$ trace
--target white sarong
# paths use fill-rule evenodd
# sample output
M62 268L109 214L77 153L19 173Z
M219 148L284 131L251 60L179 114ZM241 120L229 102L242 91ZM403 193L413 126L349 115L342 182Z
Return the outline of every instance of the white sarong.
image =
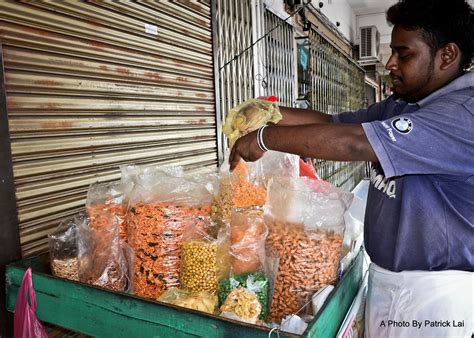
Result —
M471 338L474 331L474 273L470 272L453 270L428 272L424 271L417 271L391 272L371 263L369 270L369 278L365 320L366 338L407 338L456 337Z

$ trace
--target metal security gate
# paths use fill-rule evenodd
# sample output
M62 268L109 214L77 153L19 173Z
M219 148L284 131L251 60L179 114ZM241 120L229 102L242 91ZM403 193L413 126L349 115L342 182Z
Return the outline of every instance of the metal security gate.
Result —
M293 27L282 19L268 10L265 10L264 15L265 29L266 33L276 27L265 40L265 62L264 67L266 71L265 82L267 95L277 95L281 105L290 107L294 106L295 100L295 73L294 36Z
M252 0L246 0L240 1L218 0L217 5L218 39L218 48L221 106L222 112L226 112L233 107L246 100L254 97L254 80L253 57L252 52L244 53L240 57L235 58L239 53L252 44Z
M218 44L220 106L223 120L228 111L233 107L251 98L261 95L278 95L281 105L293 106L295 100L294 47L293 27L265 8L262 0L246 0L242 1L232 0L217 0L217 22ZM259 40L264 34L277 26L279 27L263 39ZM260 40L252 47L253 42ZM226 141L222 139L222 145Z
M311 87L309 91L309 101L313 109L330 114L339 112L356 110L364 106L364 71L351 59L344 54L316 30L311 29L309 35L310 67ZM365 175L364 162L347 162L316 160L315 165L318 173L321 177L337 186L342 186L350 191Z
M249 99L254 97L254 60L252 51L244 53L239 57L235 57L251 45L253 40L252 29L253 19L252 4L253 0L244 0L240 1L232 0L217 0L217 20L218 68L219 92L220 100L219 104L222 120L218 122L218 126L223 126L227 112L233 107ZM227 142L220 128L218 128L218 136L224 152Z
M85 194L90 183L112 180L119 178L119 165L126 163L147 164L176 164L192 168L217 166L216 116L210 2L178 1L91 1L62 0L58 1L1 1L0 37L3 51L5 79L14 176L23 255L30 255L46 250L46 236L63 218L79 211L84 205Z

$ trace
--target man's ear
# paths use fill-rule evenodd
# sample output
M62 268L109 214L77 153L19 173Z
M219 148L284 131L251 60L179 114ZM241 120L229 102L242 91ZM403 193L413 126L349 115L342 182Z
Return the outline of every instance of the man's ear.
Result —
M438 51L439 54L441 59L440 68L442 70L446 70L452 67L456 67L457 68L460 61L460 56L461 58L459 47L454 43L448 43L448 44L439 50Z

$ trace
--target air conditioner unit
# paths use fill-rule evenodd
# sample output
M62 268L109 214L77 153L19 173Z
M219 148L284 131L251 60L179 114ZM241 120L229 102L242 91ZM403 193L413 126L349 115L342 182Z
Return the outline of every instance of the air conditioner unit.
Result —
M365 27L360 27L359 62L362 66L363 65L377 64L380 60L379 55L380 35L376 27L377 26L367 26Z

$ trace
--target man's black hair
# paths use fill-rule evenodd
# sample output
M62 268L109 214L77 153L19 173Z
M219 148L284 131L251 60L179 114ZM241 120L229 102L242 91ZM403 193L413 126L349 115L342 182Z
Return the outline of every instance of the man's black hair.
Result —
M433 56L435 55L436 51L451 42L455 43L459 48L461 52L461 57L460 68L462 69L470 64L474 49L473 45L474 27L473 11L469 4L464 0L400 0L398 3L389 8L386 14L387 21L397 27L401 27L408 30L422 29L422 36L430 48Z

